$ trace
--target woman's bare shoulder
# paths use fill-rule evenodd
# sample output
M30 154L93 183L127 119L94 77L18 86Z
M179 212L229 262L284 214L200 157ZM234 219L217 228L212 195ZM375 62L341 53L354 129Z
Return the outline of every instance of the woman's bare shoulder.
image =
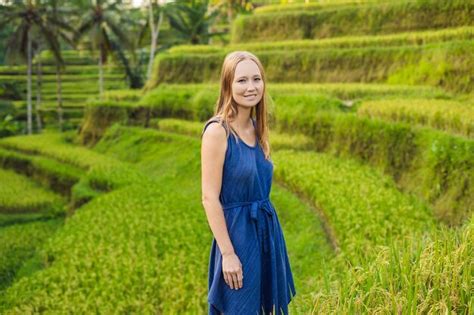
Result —
M216 116L212 117L206 121L203 128L202 135L210 133L212 138L224 134L226 137L227 133L227 129L224 121L219 116ZM209 132L205 131L209 130Z
M227 135L227 131L223 124L222 124L220 120L212 119L211 117L206 123L204 127L204 129L202 133L202 138L204 139L205 138L211 140L211 142L216 143L221 143L225 142Z

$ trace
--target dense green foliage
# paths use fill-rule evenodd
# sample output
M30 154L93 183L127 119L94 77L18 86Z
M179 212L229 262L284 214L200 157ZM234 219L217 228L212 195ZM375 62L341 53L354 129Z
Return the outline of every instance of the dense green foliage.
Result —
M474 70L473 57L474 46L473 41L452 41L443 43L432 43L421 46L416 45L380 47L339 48L315 50L309 49L264 51L260 52L258 56L265 68L266 77L269 82L387 82L402 84L408 81L413 84L428 84L442 87L448 90L459 92L470 92L473 88L471 79ZM152 88L163 83L183 83L218 82L221 64L226 54L222 51L218 53L200 54L189 54L185 55L168 53L158 55L155 64L154 76L147 84L147 88Z
M399 121L424 125L473 138L474 138L474 110L473 105L445 100L409 99L398 99L394 100L368 101L361 104L358 108L357 112L359 116L376 117L391 121Z
M451 41L454 40L472 40L474 37L474 27L470 26L464 26L462 27L437 30L420 31L401 33L385 34L376 36L364 35L357 36L353 35L318 39L274 41L275 42L255 42L235 44L231 44L224 47L207 45L185 45L175 46L169 49L169 52L173 54L204 54L224 52L227 53L237 50L245 50L253 52L257 54L262 51L281 50L294 50L309 49L313 50L322 49L351 48L359 48L371 46L385 46L423 45L430 43Z
M300 39L312 39L334 37L347 35L382 34L420 30L444 28L467 25L472 25L473 17L473 3L468 0L445 1L439 0L395 1L377 4L355 5L336 6L313 10L303 9L297 11L285 10L278 12L265 13L239 17L233 24L232 33L232 43Z
M29 213L40 212L54 208L59 211L62 209L62 200L56 195L49 191L44 189L40 186L36 185L26 178L11 171L0 169L0 178L2 178L2 182L0 184L0 213L12 214L15 213Z
M113 125L94 148L106 156L80 148L76 153L92 168L83 176L90 177L93 169L103 159L110 164L109 170L124 175L120 164L129 169L128 184L96 198L78 210L39 252L35 259L44 269L14 282L6 291L1 304L7 312L38 311L42 309L57 312L103 312L114 311L150 313L184 313L205 312L208 248L212 237L201 209L199 182L199 139L164 132ZM276 180L272 196L284 229L299 294L290 306L292 312L309 313L315 309L342 312L360 311L364 309L397 310L455 309L462 312L469 307L467 286L469 279L467 266L459 263L468 259L472 224L450 231L435 226L427 208L413 197L403 196L388 178L354 161L345 161L323 154L290 150L273 152ZM57 140L48 150L33 146L30 151L40 152L64 162L77 164L79 159L62 150L72 145ZM336 256L324 240L327 229L334 231L335 244L340 246ZM346 228L347 223L342 218L349 212L354 214L353 219L372 227L368 233L360 224ZM433 287L437 288L443 282L450 294L430 294ZM280 186L280 182L306 200L306 205ZM396 213L408 215L386 215L386 206ZM31 146L16 139L17 148ZM377 245L366 247L365 251L355 249L372 242ZM337 303L340 293L344 298L345 304ZM309 187L317 179L316 191ZM347 199L357 200L348 207ZM147 176L132 176L133 171ZM442 258L449 252L449 262ZM435 270L443 270L442 274L434 274ZM365 298L356 298L363 291ZM446 279L456 269L456 275ZM304 181L297 181L298 176L304 177ZM421 281L412 282L413 276Z
M35 261L34 254L36 249L42 245L45 241L54 234L54 232L62 226L60 219L55 220L30 222L22 224L17 224L0 228L0 296L5 289L16 279L32 274L36 269L39 262ZM28 260L27 264L23 263Z

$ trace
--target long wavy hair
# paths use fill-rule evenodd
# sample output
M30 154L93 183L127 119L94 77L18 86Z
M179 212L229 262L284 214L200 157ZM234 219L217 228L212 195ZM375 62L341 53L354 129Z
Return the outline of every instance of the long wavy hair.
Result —
M214 112L214 116L220 117L220 123L230 127L230 131L239 142L236 131L230 126L229 121L233 120L237 116L238 110L238 106L232 96L232 85L237 64L244 60L251 60L255 62L258 67L264 84L262 98L256 106L252 107L250 116L256 123L257 142L262 148L266 159L270 159L269 129L268 126L269 114L267 108L272 102L266 91L266 79L263 67L259 59L252 53L245 51L235 51L230 53L226 56L222 66L220 80L220 95L215 105ZM231 136L228 132L227 136Z

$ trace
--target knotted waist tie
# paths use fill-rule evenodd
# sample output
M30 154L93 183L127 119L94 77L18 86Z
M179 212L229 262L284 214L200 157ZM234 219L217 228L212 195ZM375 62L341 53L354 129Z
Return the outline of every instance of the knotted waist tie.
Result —
M249 205L251 206L250 211L250 217L255 223L257 227L257 231L258 235L263 241L263 249L265 253L269 252L270 246L268 238L269 238L267 229L264 228L266 224L265 220L259 220L258 213L259 210L263 210L266 214L271 220L274 213L274 209L268 197L264 199L254 201L236 202L223 205L223 209L225 210L237 207L245 206Z

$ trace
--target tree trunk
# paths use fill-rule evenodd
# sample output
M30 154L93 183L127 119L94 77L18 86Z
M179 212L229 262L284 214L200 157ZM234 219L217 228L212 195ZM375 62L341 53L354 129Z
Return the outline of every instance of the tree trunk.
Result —
M147 71L147 79L148 81L151 77L156 49L159 33L163 18L163 11L162 9L159 16L159 20L156 26L154 23L152 3L152 2L153 1L149 0L149 21L151 32L151 45L150 50L149 61Z
M37 128L38 132L41 132L42 128L41 114L40 113L41 102L42 76L42 68L41 55L41 51L39 48L38 50L37 75L36 94L36 104L35 108L37 124Z
M213 25L209 24L207 29L207 33L210 34L213 32ZM214 44L213 38L210 36L208 36L208 43L206 43L210 45ZM211 3L209 3L207 10L208 10L208 14L212 13L211 12L210 7L211 9Z
M57 90L57 107L58 117L59 129L62 133L63 129L63 111L62 90L62 82L61 71L62 71L59 64L56 65L56 70Z
M99 98L102 99L103 95L103 57L102 46L99 52L99 90Z
M32 134L32 79L32 42L31 37L30 30L28 30L27 35L27 131L29 135Z
M228 0L227 17L229 25L232 25L233 17L233 7L234 1L232 0Z

